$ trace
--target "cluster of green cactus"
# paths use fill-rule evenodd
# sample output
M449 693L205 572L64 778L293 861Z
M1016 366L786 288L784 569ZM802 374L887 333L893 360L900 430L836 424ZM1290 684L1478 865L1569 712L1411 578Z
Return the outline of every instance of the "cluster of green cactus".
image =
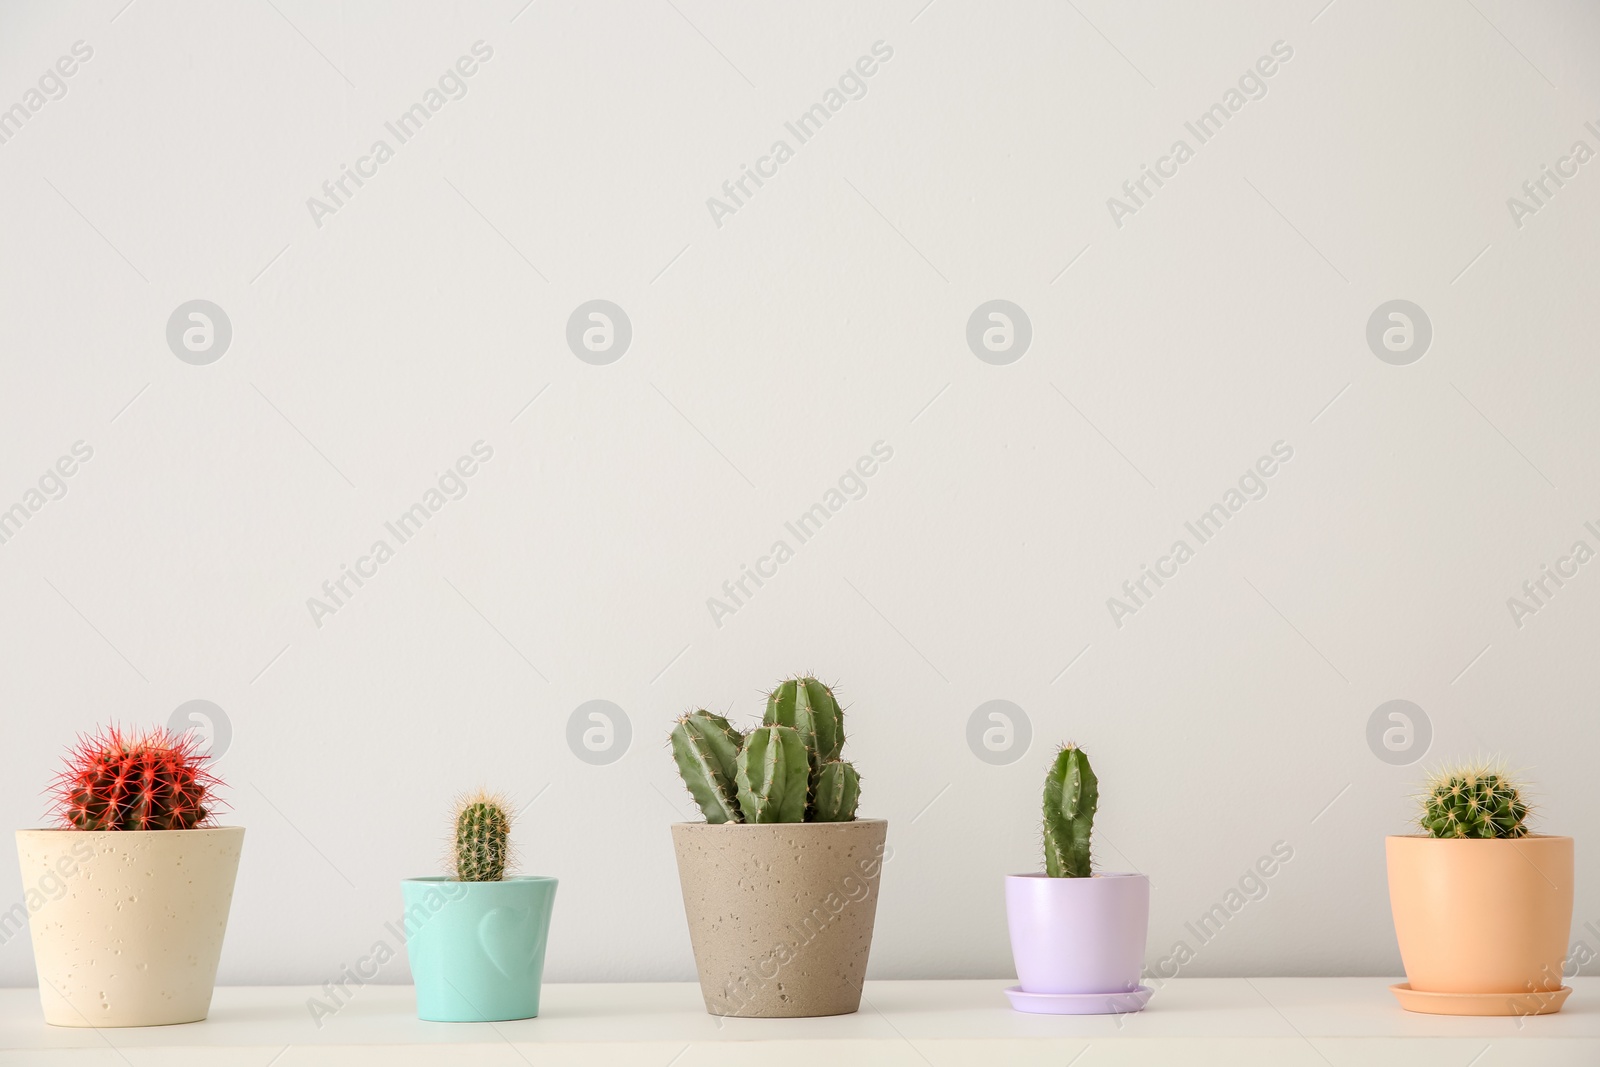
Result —
M1070 743L1061 747L1046 777L1043 798L1043 833L1046 873L1050 877L1088 877L1092 875L1090 837L1098 800L1098 782L1085 753L1075 745Z
M845 738L842 711L830 688L811 676L782 681L769 695L762 724L744 735L721 716L700 709L678 719L669 737L673 754L683 780L709 823L740 823L846 822L854 819L859 796L859 776L851 763L840 759Z
M1480 766L1437 772L1426 781L1420 825L1433 838L1521 838L1529 833L1526 823L1529 810L1518 787L1502 772Z
M509 859L509 837L511 818L502 797L480 791L460 800L457 805L452 861L456 879L465 882L499 881L503 879Z

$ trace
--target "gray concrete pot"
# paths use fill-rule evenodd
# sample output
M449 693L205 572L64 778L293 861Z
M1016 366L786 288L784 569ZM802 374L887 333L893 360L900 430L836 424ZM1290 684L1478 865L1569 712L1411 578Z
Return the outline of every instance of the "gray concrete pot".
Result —
M679 823L672 828L685 909L705 1005L712 1015L772 1018L837 1015L858 1011L870 948L882 868L886 858L886 821L869 819L837 823L731 824Z

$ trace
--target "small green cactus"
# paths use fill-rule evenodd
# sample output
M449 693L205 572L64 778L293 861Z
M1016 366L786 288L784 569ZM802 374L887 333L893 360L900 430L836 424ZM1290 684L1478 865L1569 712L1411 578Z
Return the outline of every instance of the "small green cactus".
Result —
M860 792L859 777L853 765L848 762L835 760L824 764L814 787L810 820L818 822L841 822L854 820Z
M509 835L511 819L504 800L500 796L480 791L460 800L456 811L453 864L457 880L465 882L501 881L509 859Z
M1060 748L1045 781L1043 800L1044 827L1043 831L1046 875L1050 877L1088 877L1092 875L1090 840L1098 799L1098 782L1085 753L1075 745L1069 743Z
M1520 838L1530 833L1525 821L1530 811L1518 787L1503 772L1487 767L1468 767L1434 773L1426 783L1422 803L1423 809L1419 821L1422 829L1434 838Z
M735 760L746 738L723 717L699 710L679 718L671 733L670 743L679 772L708 823L742 822L737 797Z
M736 777L739 805L746 823L805 822L809 790L809 766L806 748L798 732L791 727L771 725L757 728L748 735L736 759Z
M782 681L769 695L763 723L745 736L724 718L702 710L678 718L671 733L670 743L679 772L708 823L840 822L854 820L859 797L859 777L852 764L840 759L845 738L843 713L831 689L810 675Z
M838 760L844 744L843 712L829 688L815 678L803 677L782 682L769 694L763 723L767 725L780 725L795 728L806 746L813 775L818 774L824 764Z

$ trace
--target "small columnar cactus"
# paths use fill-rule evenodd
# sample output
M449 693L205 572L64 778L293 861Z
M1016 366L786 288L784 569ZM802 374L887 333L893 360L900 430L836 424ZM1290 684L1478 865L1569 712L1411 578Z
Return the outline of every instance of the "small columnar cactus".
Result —
M504 799L496 795L480 791L458 801L453 852L453 867L457 880L465 882L503 881L509 858L509 836L511 820Z
M844 742L843 712L829 688L813 677L803 677L782 682L769 694L763 724L792 727L798 732L806 747L813 774L819 773L823 764L839 759Z
M782 681L769 695L763 723L745 736L722 717L699 709L676 720L670 739L674 759L688 789L709 823L757 823L854 820L859 796L859 777L852 764L840 759L845 738L843 714L831 689L811 676Z
M1050 877L1088 877L1092 875L1090 837L1098 800L1098 782L1085 753L1075 745L1070 743L1061 747L1046 778L1043 797L1043 831L1046 875Z
M209 757L196 751L199 741L193 733L175 734L164 728L128 733L113 725L90 737L79 737L52 789L55 812L64 825L81 831L139 831L184 830L205 825L217 807L213 792L221 782L206 768Z
M834 760L824 764L820 773L817 777L812 799L812 821L825 822L852 821L859 798L859 777L853 765L845 761Z
M779 725L768 725L752 730L736 758L736 779L739 804L746 823L804 822L808 800L810 770L806 747L796 729Z
M742 822L737 796L735 761L746 738L723 717L699 710L678 719L670 737L672 751L681 776L709 823Z
M1423 809L1419 821L1423 830L1434 838L1520 838L1530 833L1525 821L1530 811L1518 787L1502 772L1481 766L1437 772L1427 781L1422 801Z

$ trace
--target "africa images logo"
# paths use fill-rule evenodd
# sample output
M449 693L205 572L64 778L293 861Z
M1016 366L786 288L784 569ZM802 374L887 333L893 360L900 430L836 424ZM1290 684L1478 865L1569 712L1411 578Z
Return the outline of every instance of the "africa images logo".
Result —
M341 163L339 175L324 182L321 190L325 199L314 196L306 198L306 206L316 229L322 229L325 217L337 214L371 178L376 177L380 167L395 157L398 146L403 146L419 134L428 121L442 110L449 101L462 99L468 92L468 82L494 54L493 47L480 39L470 47L471 55L462 55L438 77L436 87L431 86L422 93L420 99L383 126L394 140L393 146L383 137L375 138L367 153L357 158L352 166Z
M722 183L721 198L714 196L707 198L706 205L716 227L720 229L726 216L734 215L769 180L777 176L780 167L794 157L797 147L808 143L835 114L839 113L849 101L863 99L868 91L867 80L894 56L894 48L879 39L871 47L871 54L861 56L839 76L835 85L824 90L819 102L813 104L794 119L784 123L785 129L794 140L794 144L781 137L774 140L767 153L757 158L753 165L741 164L741 174Z
M1267 82L1294 56L1294 50L1286 41L1278 40L1271 45L1270 54L1260 56L1222 95L1221 99L1184 126L1195 144L1181 137L1174 140L1167 153L1157 157L1154 167L1141 163L1140 175L1123 182L1121 191L1126 199L1113 196L1107 198L1106 204L1111 220L1118 230L1124 226L1126 217L1136 215L1166 182L1178 176L1181 166L1195 157L1198 148L1216 137L1231 118L1243 110L1247 103L1265 98L1269 90Z
M306 606L317 629L321 629L325 618L336 614L348 605L358 591L379 574L380 568L395 556L397 549L418 535L426 524L450 502L464 498L469 490L469 481L494 455L493 447L481 439L471 445L470 455L463 455L437 476L436 487L429 487L417 501L404 510L394 520L384 522L384 529L393 539L393 545L386 536L375 539L365 554L356 558L354 567L341 563L338 577L324 581L321 591L324 597L307 597Z

